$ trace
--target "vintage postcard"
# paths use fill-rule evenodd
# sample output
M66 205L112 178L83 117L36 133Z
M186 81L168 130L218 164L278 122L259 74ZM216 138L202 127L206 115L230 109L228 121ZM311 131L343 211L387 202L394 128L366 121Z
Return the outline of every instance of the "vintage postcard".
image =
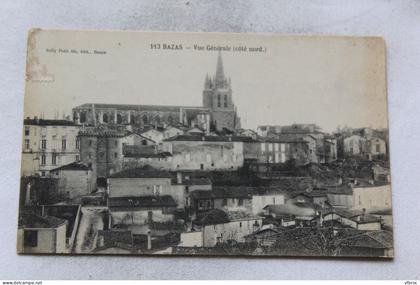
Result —
M28 41L22 144L22 159L17 252L28 254L75 254L289 256L389 257L394 257L388 133L386 79L386 53L383 39L374 37L292 36L265 34L182 33L164 32L82 31L33 29L29 32Z

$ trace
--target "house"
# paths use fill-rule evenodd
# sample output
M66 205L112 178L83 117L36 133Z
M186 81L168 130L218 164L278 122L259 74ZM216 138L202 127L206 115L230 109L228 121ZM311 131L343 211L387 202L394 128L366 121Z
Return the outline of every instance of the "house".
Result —
M363 230L381 230L381 218L368 214L364 211L354 210L349 210L337 208L329 209L322 214L324 222L331 221L337 221L345 226L349 226L356 229Z
M36 117L32 119L28 117L24 121L24 125L22 147L22 167L21 172L22 176L39 175L42 177L48 176L49 170L80 160L79 145L77 138L80 126L71 121L63 120L53 120L39 119Z
M343 149L344 155L345 157L363 155L366 151L366 140L365 138L358 135L351 135L349 136L344 138L343 141Z
M249 235L245 236L245 239L247 243L256 243L260 246L267 247L273 246L275 243L277 239L277 237L280 231L272 226L273 225L265 225L260 228L254 232Z
M313 204L303 203L297 203L289 202L282 205L268 205L263 208L265 216L271 216L274 218L282 217L285 215L292 215L296 217L296 218L301 217L309 217L311 221L317 214L317 209L319 209L318 205Z
M212 191L204 190L195 190L190 193L191 205L195 213L205 212L214 209L220 209L226 211L241 211L249 213L253 212L252 211L252 200L253 196L256 192L256 189L254 187L232 186L213 186Z
M378 230L376 231L360 231L356 234L353 234L347 237L342 241L340 255L347 256L365 256L370 257L374 256L381 257L394 257L393 237L393 233L389 231Z
M392 208L391 184L378 183L374 184L357 185L353 186L353 196L352 194L353 202L353 209L358 210L366 209L366 211L370 213L375 212L382 212L386 211L390 212Z
M243 164L244 159L243 154L243 142L253 140L247 137L223 136L206 136L182 135L171 138L165 139L163 143L163 151L168 152L172 154L172 164L171 169L176 170L234 170L244 165Z
M51 216L42 216L31 213L24 213L19 216L17 249L19 253L67 253L68 251L66 241L66 236L68 221L64 219Z
M92 251L96 254L133 254L138 252L134 245L133 236L131 231L125 230L116 230L98 230L95 249Z
M159 222L161 223L174 221L174 213L177 207L175 200L170 195L165 195L161 196L152 196L130 197L118 197L108 198L107 205L109 210L112 226L119 225L135 225L140 226L149 224L155 222Z
M353 191L352 186L343 184L341 185L327 187L327 192L326 190L329 205L334 206L332 207L352 208L353 206Z
M122 142L123 146L127 145L132 146L136 145L137 146L143 146L156 145L157 143L153 140L149 138L133 132L127 131L123 137L122 138Z
M186 128L173 126L167 126L163 131L162 130L164 139L170 138L173 137L184 134L184 129Z
M123 148L123 154L122 169L140 168L143 167L150 166L157 169L166 170L170 170L172 167L172 154L168 152L160 152L156 145L141 146L135 145L136 146L124 145Z
M286 197L285 193L274 191L268 191L264 193L255 193L252 197L252 213L255 215L259 215L263 213L264 211L264 207L268 205L281 205L285 204L285 201Z
M163 143L162 142L164 138L164 133L161 131L153 128L148 130L147 130L140 133L141 136L154 142L157 144Z
M320 190L311 190L313 191L298 192L291 194L292 200L296 203L313 203L321 206L325 204L328 200L328 197L326 191Z
M372 157L377 157L381 155L386 155L387 151L386 148L386 144L385 140L382 139L377 137L371 137L366 140L366 153Z
M205 213L195 221L195 225L199 227L202 234L203 244L204 247L213 247L218 243L225 243L233 240L237 242L245 242L245 237L260 228L262 224L262 218L240 213L227 213L219 209L215 209Z
M312 161L316 161L316 154L315 150L316 144L316 140L311 136L291 134L278 134L280 135L270 136L259 142L248 142L244 143L244 158L249 159L256 159L259 164L278 164L292 161L297 165L302 165Z
M169 195L175 200L178 207L183 208L185 205L186 195L184 186L174 183L174 175L167 171L158 170L148 167L140 168L127 169L112 175L107 179L108 183L108 194L110 198L125 197L160 196Z
M68 199L72 199L78 197L89 194L95 190L95 183L92 172L92 167L80 162L75 162L50 170L50 176L54 178L58 178L58 192L64 194Z

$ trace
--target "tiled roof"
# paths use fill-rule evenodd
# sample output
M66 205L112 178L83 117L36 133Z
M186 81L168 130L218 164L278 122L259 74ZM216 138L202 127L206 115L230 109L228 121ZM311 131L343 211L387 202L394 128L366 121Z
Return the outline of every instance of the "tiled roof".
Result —
M55 228L68 222L67 220L51 216L41 216L31 213L22 213L19 217L19 227L28 228Z
M124 197L108 198L108 206L110 209L115 211L132 209L133 210L146 207L175 207L178 205L173 198L169 195L164 195L162 196L153 196L131 197Z
M145 105L123 104L98 104L86 103L75 108L92 108L92 104L96 108L115 108L119 110L136 111L162 111L179 112L181 107L182 108L192 109L196 109L200 110L205 108L202 107L188 106L182 106L160 105Z
M381 218L378 217L373 215L367 214L362 211L358 210L351 210L339 208L334 208L332 209L326 210L323 214L324 216L328 214L333 213L343 217L351 220L359 224L372 223L381 221Z
M222 210L218 209L214 209L209 211L198 216L197 220L195 222L196 224L203 225L208 225L219 224L228 223L229 221L229 217L227 213Z
M193 178L185 179L184 177L181 184L184 185L211 185L212 183L210 179L208 178Z
M219 142L257 142L250 137L242 136L210 136L190 135L179 135L177 136L165 139L164 141L200 141Z
M59 120L41 119L30 119L26 118L28 119L24 119L24 125L30 125L49 126L78 126L73 121L63 120Z
M58 168L52 169L49 171L67 170L84 171L92 170L92 167L89 166L81 162L75 162L62 166L58 167Z
M380 230L381 231L369 231L354 235L347 238L343 241L343 244L350 247L362 247L373 248L388 249L393 247L393 236L392 232Z
M108 178L173 178L173 174L172 174L168 171L161 170L157 170L150 167L144 167L140 168L135 168L123 170L112 175Z

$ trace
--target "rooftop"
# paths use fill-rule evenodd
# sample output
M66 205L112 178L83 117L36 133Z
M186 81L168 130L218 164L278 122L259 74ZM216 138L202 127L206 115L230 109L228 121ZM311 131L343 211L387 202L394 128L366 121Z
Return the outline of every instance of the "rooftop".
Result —
M64 224L68 223L68 221L67 220L51 216L42 216L31 213L22 213L19 217L19 227L28 228L56 228Z
M89 166L81 162L74 162L63 166L52 169L49 171L61 171L66 170L81 171L85 171L92 170L92 167Z
M147 167L134 168L123 170L112 175L108 178L173 178L173 175L168 171L154 169L154 168L146 166Z
M28 118L24 119L24 125L29 125L48 126L79 126L72 121L64 120L40 119L36 118L30 119L32 118Z
M124 104L109 104L88 103L75 107L78 108L92 108L92 104L96 108L105 109L109 108L113 108L121 110L134 111L152 111L157 110L164 111L179 112L180 108L191 109L204 110L207 108L192 106L184 106L162 105L146 105Z
M165 139L164 141L199 141L220 142L258 142L250 137L242 136L211 136L191 135L179 135L177 136Z
M121 210L121 211L139 208L146 207L175 207L178 205L173 198L169 195L164 195L162 196L153 196L131 197L124 197L108 198L108 207L112 210Z

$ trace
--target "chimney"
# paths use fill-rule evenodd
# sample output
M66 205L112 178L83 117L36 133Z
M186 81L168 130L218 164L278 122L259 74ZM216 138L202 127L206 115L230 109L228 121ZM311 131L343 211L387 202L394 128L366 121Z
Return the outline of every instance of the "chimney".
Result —
M182 173L181 172L177 172L177 184L182 184Z
M149 251L152 247L151 236L151 231L152 230L148 229L147 234L147 248Z

